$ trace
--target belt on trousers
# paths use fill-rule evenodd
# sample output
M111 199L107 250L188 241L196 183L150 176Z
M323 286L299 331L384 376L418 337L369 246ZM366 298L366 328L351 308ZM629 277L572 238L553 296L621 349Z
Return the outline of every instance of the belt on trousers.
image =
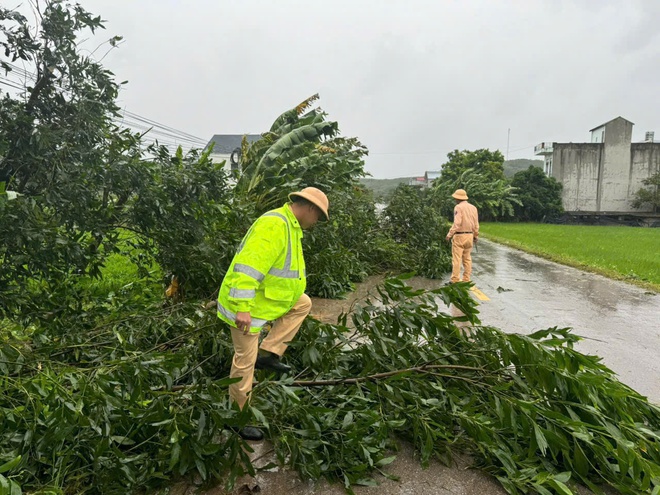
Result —
M473 232L456 232L456 234L473 234Z

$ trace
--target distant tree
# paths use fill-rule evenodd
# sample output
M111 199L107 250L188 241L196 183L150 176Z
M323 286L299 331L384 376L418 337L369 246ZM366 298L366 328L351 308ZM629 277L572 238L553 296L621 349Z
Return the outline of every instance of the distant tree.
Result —
M439 278L446 274L451 267L451 257L449 245L443 241L448 231L446 220L436 208L432 199L432 190L422 189L404 184L400 184L395 190L390 202L383 212L383 226L389 237L393 239L402 251L398 257L392 260L392 267L407 271L414 267L418 270L418 274L430 278ZM402 264L397 268L396 263Z
M442 171L440 181L456 181L465 171L470 170L482 175L490 180L499 180L505 178L503 169L504 157L501 152L497 150L493 151L486 149L481 149L473 151L464 150L462 151L456 150L447 154L448 160L442 167Z
M526 170L530 166L535 166L543 169L544 164L544 160L530 159L514 159L512 160L505 160L503 164L504 173L507 178L511 178L518 172Z
M518 192L518 197L522 204L514 206L517 219L523 221L541 221L547 218L557 217L563 213L561 197L562 186L555 178L546 176L542 169L531 165L527 170L517 172L512 179L511 185L517 188Z
M660 171L652 176L642 181L642 182L646 188L642 188L635 193L635 198L632 203L633 208L640 209L647 205L648 205L652 208L653 212L658 212L660 209Z
M451 195L455 190L461 188L467 191L470 203L474 204L479 210L480 219L487 220L501 220L514 215L514 206L521 203L517 195L517 191L505 178L494 179L486 173L473 169L468 169L454 180L439 179L435 181L432 188L434 201L442 214L449 219L452 219L455 202Z

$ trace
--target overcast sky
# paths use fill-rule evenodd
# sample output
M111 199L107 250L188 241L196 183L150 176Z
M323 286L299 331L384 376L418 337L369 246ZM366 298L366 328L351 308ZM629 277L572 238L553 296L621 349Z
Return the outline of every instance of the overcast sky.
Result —
M417 175L438 168L452 149L498 148L506 155L509 128L509 158L534 158L533 146L541 141L588 142L590 129L620 115L634 122L633 139L641 141L646 130L654 130L660 139L660 0L509 1L335 0L331 2L287 0L268 1L244 0L83 0L84 7L108 21L103 36L123 35L125 42L102 61L121 80L129 81L120 96L120 104L130 111L207 140L214 134L262 133L278 115L316 92L321 95L320 106L338 122L343 135L356 136L368 147L367 169L376 179Z

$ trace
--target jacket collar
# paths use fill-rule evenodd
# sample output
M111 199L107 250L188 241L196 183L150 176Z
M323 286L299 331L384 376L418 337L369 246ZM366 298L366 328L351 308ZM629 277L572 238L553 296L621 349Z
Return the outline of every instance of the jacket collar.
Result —
M294 228L302 231L302 229L296 217L293 213L292 211L289 203L286 203L282 208L283 211L285 215L289 221L291 226Z

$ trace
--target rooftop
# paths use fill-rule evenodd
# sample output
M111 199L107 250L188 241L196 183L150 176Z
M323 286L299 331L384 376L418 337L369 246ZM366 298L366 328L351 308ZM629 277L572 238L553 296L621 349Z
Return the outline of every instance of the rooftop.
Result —
M620 116L605 122L605 123L595 127L588 132L590 132L603 127L611 122L616 121L614 120L620 119L625 121L633 125L634 125L634 123Z
M218 134L213 136L206 146L207 149L212 143L215 143L213 153L218 154L231 154L236 148L240 148L243 136L246 136L248 142L253 143L263 137L259 134Z

